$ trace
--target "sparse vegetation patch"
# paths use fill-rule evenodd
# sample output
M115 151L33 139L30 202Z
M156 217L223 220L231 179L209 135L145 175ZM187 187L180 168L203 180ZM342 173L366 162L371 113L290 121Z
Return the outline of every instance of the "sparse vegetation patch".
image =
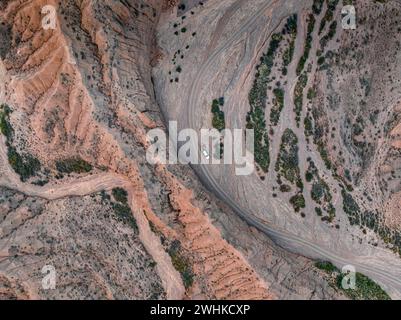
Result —
M312 8L313 13L316 15L320 15L321 12L323 7L324 1L325 0L314 0Z
M355 278L355 289L350 288L348 289L344 289L342 283L343 279L347 274L340 272L340 270L331 263L323 261L315 262L315 267L326 272L327 273L329 282L331 286L341 291L352 300L391 300L390 296L375 282L366 276L356 271Z
M339 0L326 0L327 6L327 8L324 16L322 19L319 29L319 35L321 34L325 27L327 23L331 22L333 20L334 14L335 11L338 4Z
M20 177L21 181L26 181L30 178L36 175L37 172L41 169L41 165L39 160L31 155L27 154L22 155L12 146L8 144L8 159L11 166L14 170Z
M9 117L11 113L11 110L9 106L3 103L0 107L0 130L2 134L6 137L6 145L8 150L7 154L9 163L13 169L20 177L21 181L25 182L30 178L34 176L39 172L41 168L41 164L39 160L33 156L29 154L25 153L19 153L17 149L12 143L14 131L10 122Z
M2 104L0 108L0 129L1 133L5 136L7 140L10 140L12 138L13 130L11 125L9 121L9 116L11 112L11 110L8 105L4 104Z
M296 71L297 75L299 76L304 69L306 63L308 59L310 51L312 47L312 40L313 42L312 34L315 26L316 20L313 14L309 14L308 19L307 34L305 42L304 52L299 62L298 63Z
M323 51L329 41L333 39L335 35L337 26L337 21L334 21L330 24L328 33L323 37L320 40L321 50ZM319 64L323 64L324 63L324 58L323 56L318 59L323 59Z
M270 164L269 145L269 137L266 128L265 113L267 94L267 87L269 82L271 82L270 76L277 50L282 39L282 34L273 34L268 50L261 58L261 63L258 65L253 86L249 94L249 101L251 108L247 115L247 129L254 129L255 139L255 161L263 172L267 172Z
M304 197L302 193L299 193L292 197L291 196L290 202L292 205L295 211L295 212L299 212L302 208L305 208L305 201Z
M273 90L274 97L274 101L270 114L270 121L273 126L275 126L278 124L280 117L282 109L283 111L284 105L284 90L281 88L277 88Z
M171 244L168 250L168 252L171 258L172 263L174 267L180 274L184 284L185 288L189 289L192 285L194 280L194 275L188 258L184 256L181 244L178 240L174 240Z
M224 99L223 97L219 99L214 99L212 103L212 107L211 109L213 117L212 120L212 126L216 129L220 131L224 130L225 128L225 115L223 111L221 109L224 105Z
M351 225L355 225L355 224L359 225L360 219L359 220L360 213L361 211L359 206L350 193L343 189L341 193L342 193L343 201L343 207L344 211L348 216Z
M114 198L116 201L121 203L126 204L128 203L128 192L124 189L119 187L112 189L112 194Z
M136 232L138 232L138 227L136 221L134 217L131 209L128 202L128 194L126 190L122 188L115 188L112 190L112 194L115 201L111 203L113 209L115 213L119 220L128 225Z
M332 222L336 215L336 210L332 204L332 196L331 191L329 186L320 176L317 168L311 159L309 163L308 169L306 173L306 180L312 185L311 192L311 196L312 200L322 207L320 208L319 207L320 216L322 216L322 220L325 221ZM323 216L321 208L328 214L327 216Z
M284 177L287 181L296 186L298 190L296 194L290 198L290 202L294 208L295 212L299 212L301 208L305 208L305 200L303 195L303 191L304 187L300 174L298 152L298 139L294 132L290 129L286 129L283 134L281 142L279 154L276 162L275 169L277 173L278 179L280 186L280 190L286 192L291 191L286 187L281 187L283 184L281 178Z
M294 111L296 115L296 120L298 128L299 127L301 119L301 115L303 108L304 90L306 86L308 81L308 77L305 71L298 79L298 80L295 87L294 94Z
M60 160L56 162L56 166L57 170L61 173L69 174L74 173L80 174L85 173L89 173L93 169L92 165L87 162L84 160L78 157L72 157L74 158L63 159L65 160Z
M275 169L278 173L279 177L283 176L285 179L293 184L298 184L301 182L299 166L298 149L298 139L294 132L290 129L286 129L283 134L280 147L280 150L276 164Z
M289 34L289 44L283 54L283 64L284 66L283 70L283 74L286 75L287 73L287 68L291 62L292 62L295 50L295 42L297 35L297 14L294 14L288 18L284 31L287 34Z

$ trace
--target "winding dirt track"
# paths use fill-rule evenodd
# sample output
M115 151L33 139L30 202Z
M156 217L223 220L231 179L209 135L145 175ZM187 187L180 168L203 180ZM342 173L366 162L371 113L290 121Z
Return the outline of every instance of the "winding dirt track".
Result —
M289 233L277 226L269 225L245 209L240 207L231 196L226 193L220 186L209 170L208 165L198 165L193 167L198 176L206 187L210 189L214 194L224 201L244 220L250 225L256 228L270 237L278 244L286 249L299 254L307 256L313 259L322 259L330 261L341 268L346 265L353 265L357 271L367 275L384 286L384 287L394 299L401 299L401 270L398 266L382 264L378 266L377 261L373 260L370 256L355 256L349 255L343 256L326 248L322 247L317 243L311 241ZM192 128L196 130L200 129L196 122L198 119L197 110L200 110L198 103L200 99L202 84L207 83L208 79L207 74L208 68L216 62L220 55L225 53L235 42L240 40L246 33L250 32L267 10L278 4L278 0L267 1L260 9L257 14L249 18L244 24L233 36L220 46L213 51L204 63L200 66L187 94L187 112L183 121L184 127Z

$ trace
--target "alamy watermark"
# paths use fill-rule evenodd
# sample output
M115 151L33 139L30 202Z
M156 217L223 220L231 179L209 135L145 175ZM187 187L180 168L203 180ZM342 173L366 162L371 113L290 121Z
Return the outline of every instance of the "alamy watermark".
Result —
M50 265L46 265L41 269L41 273L45 275L44 276L41 283L44 290L54 290L56 287L56 270L54 266Z
M347 5L343 7L341 11L342 17L342 28L346 30L355 30L356 28L356 10L354 6L352 5Z
M57 26L57 12L55 7L51 5L47 5L41 8L43 9L41 11L42 15L46 15L42 18L42 27L44 30L48 30L50 29L55 30Z
M342 277L341 285L344 290L348 290L350 289L355 290L356 288L356 270L354 266L350 265L347 265L342 268L343 279Z
M177 121L171 121L169 124L168 137L162 129L153 129L148 132L147 137L150 145L147 149L146 156L147 161L151 164L200 164L204 165L213 164L235 164L235 174L239 176L244 176L252 174L255 168L254 161L254 130L246 129L226 129L221 132L215 129L200 129L200 137L195 129L185 129L178 131Z

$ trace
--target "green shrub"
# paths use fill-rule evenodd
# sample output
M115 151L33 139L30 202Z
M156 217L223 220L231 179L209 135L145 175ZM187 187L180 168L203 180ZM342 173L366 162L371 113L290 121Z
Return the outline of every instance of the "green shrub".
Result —
M284 132L281 141L280 149L276 163L275 169L278 173L280 175L284 176L286 180L294 184L296 184L298 180L300 180L299 160L298 155L298 139L294 132L288 128Z
M284 107L284 90L281 88L276 88L272 91L275 97L275 102L272 108L271 109L270 116L270 120L272 124L272 125L276 126L278 123L280 118L281 112Z
M343 207L344 211L348 216L351 225L358 224L359 224L360 220L360 208L359 206L352 196L352 195L347 192L346 192L343 188L341 192L343 199Z
M306 180L307 182L311 182L314 176L313 175L311 172L307 171L305 175Z
M178 240L174 240L170 246L168 252L171 258L172 263L174 267L180 274L184 284L185 288L189 289L192 285L194 280L194 275L190 264L189 259L184 256L182 251L181 244Z
M313 126L312 121L309 116L306 116L304 120L304 124L305 136L308 137L312 135L313 133Z
M305 208L305 201L304 197L302 193L300 193L290 198L290 202L292 205L295 211L295 212L299 212L301 208Z
M11 112L11 110L8 105L2 104L0 107L0 130L2 134L6 137L6 145L8 149L7 155L8 159L10 165L13 169L20 177L21 181L25 181L34 176L40 171L41 167L40 161L32 155L28 154L20 154L17 150L12 144L12 140L14 131L9 120L9 116Z
M283 184L284 185L280 185L280 191L284 193L289 192L291 191L291 187L289 185Z
M254 82L248 97L251 108L247 115L246 122L247 120L247 129L254 129L255 145L255 161L264 172L267 172L270 164L269 145L269 139L266 127L265 115L265 111L267 96L267 91L268 83L272 80L268 78L270 76L277 50L282 39L282 34L273 34L267 53L263 54L260 65L258 65Z
M329 156L326 149L325 148L323 144L319 142L318 147L318 151L321 157L324 162L327 169L330 170L331 170L332 166L332 164L329 158Z
M319 15L321 13L323 6L324 0L314 0L312 8L313 12L315 15Z
M116 201L121 203L126 204L128 203L128 193L125 189L117 187L117 188L112 189L112 194L114 198Z
M325 261L319 261L315 263L315 267L316 267L321 270L328 272L328 273L339 272L338 268L334 266L331 262Z
M75 158L70 158L62 160L56 162L56 167L59 172L68 174L73 173L81 174L90 172L93 168L91 164L90 164L84 160L78 157L73 157Z
M321 198L322 198L324 194L324 190L321 184L315 183L312 186L311 195L312 199L316 202L320 204L321 202Z
M133 215L132 211L128 203L128 193L125 189L118 187L113 189L112 188L112 193L113 197L116 202L112 202L112 207L114 212L119 220L124 223L131 227L136 234L138 232L138 228L136 220ZM102 200L105 201L110 200L110 196L103 192L102 193Z
M42 187L49 183L50 182L46 179L47 180L37 180L32 182L33 185L40 186Z
M325 57L324 56L320 56L317 61L318 65L320 65L324 64L325 60Z
M283 74L286 74L288 65L291 63L294 55L295 47L295 42L297 35L297 14L294 14L288 18L285 28L286 32L290 35L290 39L289 46L284 52L283 57L283 63L284 67L283 70Z
M319 36L324 29L327 23L332 21L334 16L334 12L336 8L339 1L340 0L326 0L327 4L327 7L325 15L322 19L321 22L319 29Z
M337 26L337 21L334 21L330 24L328 33L320 40L321 48L321 50L325 50L324 49L330 40L332 40L335 35ZM318 61L319 64L321 64L324 62L324 58L325 57L321 56ZM321 59L323 59L323 62L319 63L320 58Z
M329 186L320 176L318 170L313 161L309 161L309 166L306 173L306 180L312 184L311 193L311 197L317 204L321 205L324 210L328 213L328 217L323 217L324 221L332 222L336 214L336 210L332 204L332 196L331 191ZM321 216L323 212L322 212L321 208L317 208L320 210L316 213Z
M295 87L294 94L294 111L296 115L296 120L298 127L301 120L301 115L303 107L304 90L306 86L308 81L308 77L306 73L305 72L299 77Z
M9 116L11 112L11 110L8 105L2 104L0 108L0 132L5 136L7 140L10 140L12 137L13 133L13 129L9 121Z
M316 91L312 88L309 88L308 90L307 97L309 100L313 100L316 96L317 95Z
M136 221L134 217L131 209L128 204L118 203L112 203L112 207L114 211L114 212L121 222L122 222L128 225L137 233L138 231L138 227Z
M305 43L304 52L298 63L296 71L297 75L299 76L304 69L305 64L308 59L310 51L312 47L312 40L313 42L312 34L316 21L314 15L310 14L308 18L307 34Z
M8 145L8 160L10 164L13 169L20 177L21 181L25 181L32 177L36 175L36 174L41 168L41 164L39 160L31 155L27 154L22 155L17 152L16 148L7 143Z
M220 98L219 100L215 99L213 101L211 110L213 115L212 122L212 126L216 129L220 131L224 130L225 128L225 115L223 111L221 111L220 107L224 105L224 98Z

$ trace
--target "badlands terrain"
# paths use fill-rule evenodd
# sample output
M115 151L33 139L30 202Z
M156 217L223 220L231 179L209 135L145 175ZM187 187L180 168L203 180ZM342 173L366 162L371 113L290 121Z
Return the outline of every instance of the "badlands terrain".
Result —
M401 77L401 3L397 1L351 0L213 0L207 1L149 0L0 0L0 299L401 299ZM168 130L169 121L177 121L179 128L254 129L256 171L248 176L236 176L234 165L150 164L145 155L152 142L146 135L152 129ZM356 10L356 29L343 29L341 9L352 4ZM346 289L341 284L343 266L352 266L356 272L356 288ZM43 287L44 266L51 266L56 272L54 288ZM46 28L45 5L55 9L56 27Z

